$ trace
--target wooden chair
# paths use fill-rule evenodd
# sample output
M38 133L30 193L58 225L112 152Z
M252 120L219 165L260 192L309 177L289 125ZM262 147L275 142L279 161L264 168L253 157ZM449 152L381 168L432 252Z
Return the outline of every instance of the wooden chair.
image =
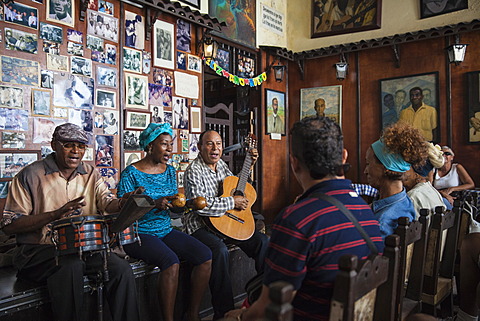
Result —
M385 241L386 247L384 251L384 255L372 255L366 260L359 262L355 255L345 255L340 258L339 263L339 271L335 280L332 300L331 304L330 321L363 321L376 320L380 321L393 320L393 305L395 301L397 273L398 273L399 243L399 237L395 235L389 235Z
M269 296L271 303L266 307L265 314L265 321L289 321L293 320L293 307L291 303L293 299L293 287L290 283L283 281L278 281L273 283L269 287Z
M398 219L398 226L395 232L400 238L400 258L396 298L395 313L395 321L405 320L410 315L421 311L421 301L423 282L423 274L425 259L430 210L426 209L421 209L418 221L410 222L407 217L402 217Z
M425 265L422 300L422 307L423 311L437 317L437 308L440 308L442 317L453 316L453 286L454 268L457 249L459 226L460 216L458 212L452 211L447 211L443 213L443 207L436 207L429 230ZM442 254L441 249L445 230L447 231L445 245Z

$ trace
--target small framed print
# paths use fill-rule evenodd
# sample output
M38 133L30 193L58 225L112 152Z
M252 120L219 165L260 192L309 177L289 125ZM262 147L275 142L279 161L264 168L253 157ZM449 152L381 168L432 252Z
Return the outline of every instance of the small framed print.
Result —
M105 67L98 65L97 64L96 77L97 85L115 88L117 87L117 69Z
M38 9L34 7L27 6L16 1L4 2L9 4L3 4L4 21L15 24L34 29L38 29Z
M148 77L140 75L125 73L126 101L126 108L136 108L148 110Z
M155 66L171 69L174 69L175 62L174 47L174 25L170 23L160 20L156 20L155 25L154 23L153 38L154 43L153 50L153 61Z
M123 68L123 70L137 73L141 73L142 65L142 51L137 50L124 47Z
M9 181L22 169L26 166L36 161L40 158L40 151L26 150L20 151L0 151L0 181Z
M75 0L46 0L47 8L46 12L47 14L46 20L62 24L73 27L74 26L75 8Z
M32 115L35 116L50 116L51 96L51 92L50 90L42 89L32 89Z
M83 33L79 31L71 29L68 29L67 32L67 40L79 43L83 43Z
M23 108L23 88L6 86L0 86L0 107L19 108Z
M57 55L47 54L47 68L50 69L60 71L68 72L70 71L69 66L69 61L68 56Z
M135 13L129 11L125 11L125 44L126 46L135 48L140 50L144 49L145 31L145 20L142 16Z
M110 15L88 9L87 10L87 34L99 37L114 42L118 43L118 34L119 30L118 25L118 19Z
M40 38L46 40L58 43L62 43L63 41L63 28L61 27L50 24L44 23L45 22L40 22L40 28L39 32Z
M68 108L58 107L53 106L52 109L53 109L52 112L54 118L68 119Z
M147 112L133 111L126 110L125 113L125 129L130 130L142 130L144 129L150 124L151 120L151 112Z
M110 108L116 108L116 92L112 91L109 91L101 89L96 89L96 100L95 105L99 107Z
M92 60L90 59L83 58L81 57L71 56L71 73L88 77L91 77L92 73Z
M191 119L190 123L191 129L190 131L194 133L200 133L201 131L201 123L202 125L201 116L201 108L199 107L190 107Z
M142 152L125 152L124 155L124 168L142 159Z
M187 70L196 72L201 73L202 69L201 68L202 64L202 60L197 56L191 55L189 53L188 57Z
M38 42L37 35L35 34L9 28L4 28L5 38L5 48L8 50L12 50L30 53L33 54L38 54Z
M141 132L142 131L134 130L125 130L124 133L124 137L123 142L124 146L124 150L129 151L140 151L141 149L139 143L139 139ZM136 161L142 159L141 155L139 158L134 161ZM125 155L125 160L127 160L129 156Z
M177 187L179 188L183 188L184 186L184 176L185 172L183 171L177 171Z

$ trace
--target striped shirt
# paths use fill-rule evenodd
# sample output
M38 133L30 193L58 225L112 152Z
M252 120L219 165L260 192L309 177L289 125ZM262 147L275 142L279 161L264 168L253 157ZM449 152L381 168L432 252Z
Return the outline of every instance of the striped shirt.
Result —
M83 195L87 204L74 214L92 215L102 214L110 203L117 199L110 191L98 171L89 164L81 163L74 172L69 180L65 179L60 172L53 153L42 160L37 161L24 168L13 178L7 198L1 222L2 228L23 215L36 215L59 209L68 202ZM18 244L51 244L51 225L49 224L36 231L16 234L16 240Z
M356 254L360 259L364 259L371 253L364 240L349 219L336 207L331 204L310 195L317 192L321 192L336 198L346 206L358 220L379 250L383 251L383 243L379 228L379 224L370 208L358 194L353 191L350 180L336 179L321 182L310 188L298 199L296 203L284 209L277 217L272 228L272 233L266 258L264 285L268 285L279 280L287 281L293 285L297 293L293 301L295 320L328 320L334 280L338 270L338 259L345 254Z
M211 169L203 160L200 154L186 169L184 177L184 187L187 200L200 196L205 197L208 205L204 209L187 214L182 219L184 229L187 234L191 234L205 225L201 216L214 216L218 217L224 215L226 211L233 209L235 205L233 197L221 197L223 180L228 176L234 176L226 164L221 158L217 163L216 170Z

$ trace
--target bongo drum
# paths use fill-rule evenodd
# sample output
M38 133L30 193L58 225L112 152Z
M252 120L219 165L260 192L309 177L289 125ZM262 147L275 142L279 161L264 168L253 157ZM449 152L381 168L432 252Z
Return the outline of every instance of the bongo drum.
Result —
M140 238L138 234L138 221L133 222L133 223L122 231L116 233L112 232L110 227L115 221L118 218L119 214L113 214L105 216L105 220L109 229L110 245L111 248L118 246L122 247L124 245L133 243L140 242Z
M107 250L109 247L108 243L109 241L106 224L102 215L90 215L88 216L80 215L65 218L52 222L52 228L53 232L52 237L52 241L56 247L57 256L76 253L81 257L84 252Z

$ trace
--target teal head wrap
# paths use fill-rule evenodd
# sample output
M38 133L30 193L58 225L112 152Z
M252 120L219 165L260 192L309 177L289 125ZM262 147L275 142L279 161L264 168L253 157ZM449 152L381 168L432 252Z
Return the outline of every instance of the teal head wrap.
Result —
M147 146L159 136L162 134L169 134L173 139L173 132L170 124L168 123L150 123L146 129L141 133L139 138L140 142L140 147L144 150L146 150Z
M399 172L403 173L409 170L411 166L411 164L407 162L403 159L401 155L394 153L389 152L386 148L384 144L381 140L378 140L371 145L371 146L375 154L380 161L387 169L395 172Z

